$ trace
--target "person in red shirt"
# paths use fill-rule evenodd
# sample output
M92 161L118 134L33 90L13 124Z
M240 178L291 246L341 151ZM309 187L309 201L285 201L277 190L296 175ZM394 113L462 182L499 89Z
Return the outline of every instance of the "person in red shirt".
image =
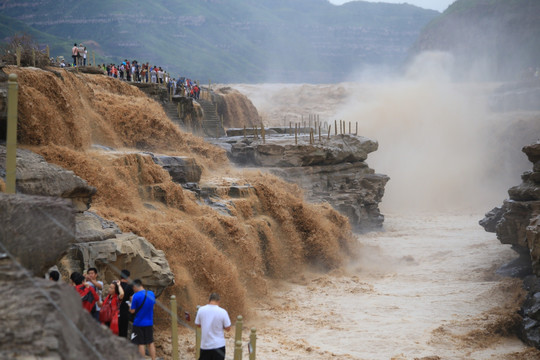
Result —
M122 286L119 285L119 281L115 280L109 285L108 290L108 294L104 300L98 304L102 310L105 309L100 317L100 322L104 324L112 330L114 334L119 335L119 325L118 321L119 313L119 309L120 303L124 296L124 292Z
M89 286L89 285L86 281L84 276L77 272L73 272L70 277L72 284L81 297L82 303L83 308L87 310L90 314L98 299L98 297L93 287Z

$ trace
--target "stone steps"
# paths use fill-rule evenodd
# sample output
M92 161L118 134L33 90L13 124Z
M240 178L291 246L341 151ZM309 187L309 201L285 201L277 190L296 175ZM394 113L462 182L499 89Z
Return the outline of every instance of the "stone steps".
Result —
M202 127L206 136L213 137L218 137L225 136L225 131L221 123L221 121L216 110L215 104L210 101L203 99L199 99L195 101L197 101L200 105L203 111L204 117Z
M185 130L185 125L181 118L179 118L178 113L177 107L174 103L168 102L167 103L163 103L162 106L166 114L172 122L179 126L181 129Z

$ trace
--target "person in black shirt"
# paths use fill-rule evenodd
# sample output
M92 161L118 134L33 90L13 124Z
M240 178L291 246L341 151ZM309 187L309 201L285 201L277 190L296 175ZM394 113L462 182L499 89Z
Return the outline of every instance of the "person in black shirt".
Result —
M130 317L130 311L129 313L130 305L130 299L134 293L132 285L131 286L129 278L131 273L125 269L121 271L121 279L120 284L124 291L124 296L120 304L119 319L119 336L127 338L128 334L128 329Z

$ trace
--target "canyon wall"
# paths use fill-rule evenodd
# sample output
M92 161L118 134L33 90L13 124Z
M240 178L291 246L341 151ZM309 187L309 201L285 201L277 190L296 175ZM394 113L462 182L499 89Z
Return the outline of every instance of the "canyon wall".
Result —
M510 244L521 256L521 261L514 264L513 274L520 276L526 276L524 283L529 293L521 311L523 318L521 333L522 339L529 344L540 348L540 218L540 142L524 147L523 151L533 165L533 169L522 174L522 183L509 189L509 199L505 200L502 206L491 210L480 223L488 232L495 232L502 244Z

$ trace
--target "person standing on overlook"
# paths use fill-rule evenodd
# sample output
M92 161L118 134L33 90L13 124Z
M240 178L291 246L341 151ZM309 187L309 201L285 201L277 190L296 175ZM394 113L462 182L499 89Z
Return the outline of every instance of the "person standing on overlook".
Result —
M195 321L196 325L201 328L201 347L199 360L224 360L226 350L225 345L224 330L229 331L231 327L231 322L227 311L219 306L220 302L220 296L216 293L212 293L209 298L209 303L198 310Z
M78 48L76 43L75 43L73 48L72 49L73 66L77 66L77 59L79 54L78 53Z

